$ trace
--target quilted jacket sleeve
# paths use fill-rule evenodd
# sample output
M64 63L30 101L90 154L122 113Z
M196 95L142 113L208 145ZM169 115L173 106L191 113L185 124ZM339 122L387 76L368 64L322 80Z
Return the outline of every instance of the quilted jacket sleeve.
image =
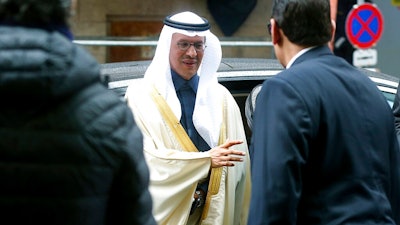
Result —
M112 173L111 182L107 184L104 179L103 181L98 180L98 185L110 185L103 188L109 190L106 208L106 224L117 224L121 225L128 224L138 224L149 225L156 224L152 212L152 201L149 189L149 170L146 162L144 158L143 147L143 136L136 123L132 112L124 101L110 91L94 91L87 95L91 96L91 100L84 105L89 109L83 115L87 118L83 121L90 121L86 139L87 139L95 153L95 157L100 156L103 166L111 169Z

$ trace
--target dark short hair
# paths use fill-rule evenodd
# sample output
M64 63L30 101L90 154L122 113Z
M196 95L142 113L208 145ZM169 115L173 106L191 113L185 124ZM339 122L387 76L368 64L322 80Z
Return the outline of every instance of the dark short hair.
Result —
M53 24L62 24L67 25L68 20L69 16L71 0L0 0L0 23L10 23L22 25L32 25L34 26L40 24L40 25Z
M330 4L329 0L273 0L272 16L289 40L295 44L308 47L313 46L326 44L332 37L332 28L330 12Z

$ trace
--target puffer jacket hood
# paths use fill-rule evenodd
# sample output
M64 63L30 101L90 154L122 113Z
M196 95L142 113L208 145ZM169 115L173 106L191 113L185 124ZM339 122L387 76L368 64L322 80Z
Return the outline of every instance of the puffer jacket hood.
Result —
M9 110L18 110L23 109L29 112L34 112L44 108L48 104L53 103L90 84L99 80L99 67L96 61L87 53L82 49L77 47L69 40L57 32L45 32L44 30L1 26L0 31L0 101Z

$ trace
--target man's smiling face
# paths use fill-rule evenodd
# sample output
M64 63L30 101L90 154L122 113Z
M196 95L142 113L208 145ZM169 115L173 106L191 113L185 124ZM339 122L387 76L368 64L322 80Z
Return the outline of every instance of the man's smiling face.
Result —
M174 33L172 36L169 57L170 65L172 69L182 77L188 81L192 76L196 74L198 70L202 60L204 54L204 50L199 51L199 50L196 51L194 44L198 44L203 43L204 45L205 38L200 36L196 36L192 37L182 34L178 33ZM188 43L191 44L186 50L182 50L182 46L178 46L183 43L186 44Z

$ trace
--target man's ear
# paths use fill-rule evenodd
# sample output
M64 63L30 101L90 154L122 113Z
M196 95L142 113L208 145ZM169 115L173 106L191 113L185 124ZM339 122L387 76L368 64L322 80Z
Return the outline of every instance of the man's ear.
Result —
M270 20L271 26L271 35L272 43L275 45L276 44L280 41L281 37L280 30L279 32L279 27L275 20L276 19L271 18Z

